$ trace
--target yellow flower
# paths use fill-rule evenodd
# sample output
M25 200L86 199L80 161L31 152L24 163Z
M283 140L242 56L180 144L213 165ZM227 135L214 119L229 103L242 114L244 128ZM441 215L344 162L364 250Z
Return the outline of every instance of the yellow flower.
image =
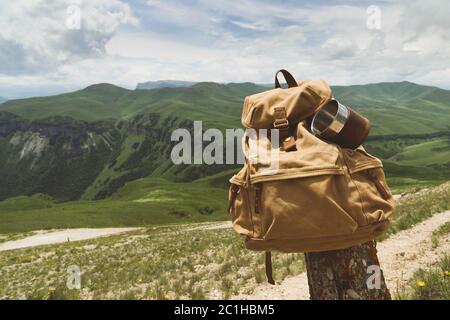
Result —
M423 287L427 284L424 282L425 281L419 280L416 282L417 286L422 287Z
M446 270L444 272L445 277L446 276L450 276L450 271Z
M166 300L169 300L170 298L169 294L165 294L164 297Z
M48 287L50 288L48 289L51 293L52 292L56 291L56 288L52 287Z

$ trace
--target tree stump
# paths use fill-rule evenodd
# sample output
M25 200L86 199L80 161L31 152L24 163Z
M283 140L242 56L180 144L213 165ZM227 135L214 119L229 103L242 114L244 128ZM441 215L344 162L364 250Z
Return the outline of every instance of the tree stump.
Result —
M321 252L307 253L305 255L309 288L310 292L310 299L315 300L391 300L390 293L386 285L384 277L378 261L375 241L371 241L360 245L341 250Z

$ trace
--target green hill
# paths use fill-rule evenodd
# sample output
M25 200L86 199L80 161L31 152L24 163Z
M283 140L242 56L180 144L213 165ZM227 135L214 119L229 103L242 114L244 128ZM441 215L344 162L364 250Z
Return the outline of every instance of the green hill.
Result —
M15 100L11 100L5 103L0 107L0 111L10 112L28 120L35 120L51 118L55 116L68 117L78 120L91 121L95 121L109 119L118 119L120 116L120 106L116 105L116 99L130 91L110 84L99 84L90 86L82 90L76 92L47 97L43 97Z
M166 88L150 90L128 90L109 84L99 84L90 86L80 91L48 97L42 97L8 101L0 107L0 111L9 112L31 121L47 119L56 116L67 117L77 120L92 122L102 120L114 120L129 119L142 112L148 111L163 116L168 116L174 114L182 114L184 119L203 119L207 121L218 116L222 118L228 116L228 122L238 124L240 119L235 117L240 111L243 97L247 95L262 91L266 88L251 83L222 85L215 83L198 83L189 88ZM220 122L222 127L227 124ZM215 119L212 123L219 123Z
M27 120L41 120L57 116L68 117L77 120L92 122L102 120L128 120L143 112L150 112L166 117L176 114L184 119L195 120L202 119L209 125L220 128L241 126L239 120L243 96L266 90L266 87L249 83L231 84L199 83L187 88L167 88L148 90L128 90L109 84L100 84L91 86L79 91L56 96L7 101L0 107L0 111L10 112ZM337 99L368 117L372 122L372 135L404 134L425 134L450 129L450 91L434 87L424 86L408 82L399 82L349 86L333 86L333 92Z
M400 164L420 166L424 166L432 164L444 164L449 162L450 158L450 138L442 138L438 139L435 139L428 141L405 147L402 151L388 159L396 162Z
M120 227L154 225L223 220L228 217L226 210L227 201L224 189L207 187L201 184L193 183L174 183L161 179L142 178L128 183L111 198L106 200L57 202L39 195L28 197L23 196L6 200L0 202L0 233L9 233L56 228L97 228L112 226Z
M399 83L384 83L343 87L339 86L333 87L333 91L336 98L346 105L351 107L360 112L370 119L372 123L372 128L371 135L412 134L425 134L450 129L450 91L434 87L423 86L408 82L401 82Z
M102 199L110 196L129 181L148 176L165 178L172 181L186 182L219 172L224 168L213 166L174 166L169 159L172 146L170 139L172 131L177 128L191 128L193 120L203 120L204 129L212 127L221 129L239 127L241 107L244 96L264 90L261 86L249 83L224 85L213 83L200 83L188 88L169 88L150 90L128 90L107 84L94 85L76 92L55 96L9 101L0 108L0 176L4 182L0 189L0 199L22 195L31 195L35 193L47 193L60 200L91 199Z

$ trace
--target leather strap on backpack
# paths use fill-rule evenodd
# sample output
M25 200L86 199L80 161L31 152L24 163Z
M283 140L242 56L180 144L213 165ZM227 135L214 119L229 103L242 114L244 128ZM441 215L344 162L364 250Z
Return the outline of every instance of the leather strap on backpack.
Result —
M296 142L294 137L290 134L289 127L289 122L287 116L286 109L283 107L274 107L274 116L275 120L273 125L275 129L279 129L279 136L281 148L285 151L292 151L296 149Z
M281 73L282 73L289 88L295 87L299 86L298 85L295 79L292 75L291 73L284 69L280 69L282 70L278 70L275 75L275 88L281 88L280 82L279 82L278 78L278 74Z
M286 110L284 107L280 106L274 108L274 118L275 120L273 124L274 128L279 130L279 136L281 141L285 139L289 134L289 122L287 119L287 115Z
M265 254L265 269L268 282L270 284L274 285L275 283L272 273L272 266L271 251L266 251Z
M296 142L294 137L290 135L289 128L289 124L285 107L281 106L274 108L274 116L275 120L273 125L275 129L279 130L280 145L284 151L292 151L296 149ZM282 88L278 79L278 73L282 73L289 88L297 87L298 85L294 77L286 69L282 69L277 71L275 75L275 88Z

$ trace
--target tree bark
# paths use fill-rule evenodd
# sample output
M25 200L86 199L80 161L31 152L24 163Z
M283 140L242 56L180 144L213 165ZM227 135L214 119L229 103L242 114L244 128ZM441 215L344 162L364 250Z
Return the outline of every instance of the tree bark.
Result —
M305 256L310 294L311 300L391 300L390 293L386 285L384 277L378 261L375 241L371 241L360 245L341 250L321 252L306 253Z

